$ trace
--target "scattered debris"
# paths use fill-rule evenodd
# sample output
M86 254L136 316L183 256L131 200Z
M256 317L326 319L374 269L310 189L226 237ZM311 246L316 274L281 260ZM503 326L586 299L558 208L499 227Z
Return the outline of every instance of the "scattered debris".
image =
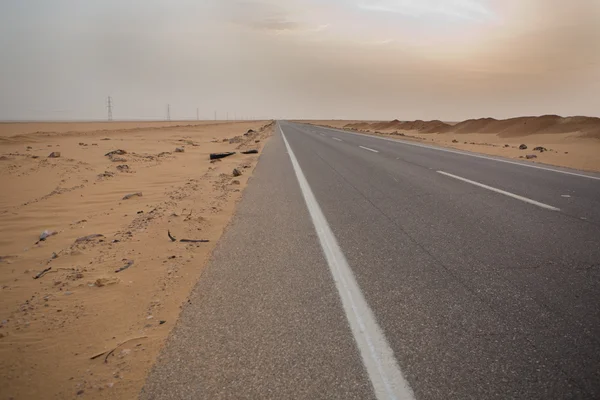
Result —
M547 149L541 146L537 146L539 147L536 147L532 150L536 151L545 152L543 151L548 151Z
M129 169L130 169L128 165L118 165L116 168L117 170L122 172L125 171L129 171Z
M100 357L105 354L106 354L104 361L106 364L108 361L108 357L116 350L121 346L131 341L135 340L144 339L148 337L146 336L139 336L141 337L132 338L122 342L117 345L116 347L111 350L107 350L92 356L90 359L93 360Z
M261 141L259 140L255 140L255 143L259 143Z
M171 235L170 230L168 230L168 237L172 240L170 241L175 242L177 239Z
M453 138L452 143L458 143L458 140L454 139Z
M142 192L135 192L137 193L133 193L125 195L122 200L127 200L134 197L142 197Z
M182 153L186 150L182 147L177 147L175 150L175 152Z
M82 237L81 237L75 240L75 244L76 243L86 242L97 238L104 237L104 235L100 234L93 234Z
M223 158L236 154L235 152L227 152L223 153L211 153L210 156L210 160L220 159Z
M61 153L59 152L53 152L48 155L48 158L57 158L61 157Z
M242 173L236 168L234 168L232 173L234 177L237 177L242 175Z
M112 162L127 162L127 159L126 159L122 157L111 156L108 158L110 158Z
M526 159L533 159L537 158L537 155L532 154L528 154L527 156L526 154Z
M258 150L254 149L253 150L243 151L240 153L245 154L258 154Z
M233 180L231 183L231 184L236 185L240 185L240 181L238 180Z
M121 149L116 149L118 150L111 151L105 154L105 156L110 157L114 155L124 155L128 153L126 151ZM111 140L109 139L101 139L104 140Z
M255 131L251 129L249 129L245 135L248 135L252 133L255 133Z
M52 269L52 267L49 267L43 270L33 277L33 279L38 279L40 278Z
M209 242L209 240L201 239L198 240L194 239L181 239L180 242L185 243L205 243ZM172 235L169 229L168 233L168 237L174 242L178 240L173 236Z
M115 269L115 273L118 273L123 271L127 269L134 264L134 261L132 260L125 260L126 262L126 264L122 267L116 270Z
M105 172L96 176L100 179L113 177L115 175L114 173L109 171L105 171Z
M56 252L53 252L51 256L51 259L55 259L59 257L58 256Z
M521 144L519 147L520 150L524 150L528 148L525 144Z
M160 320L159 323L159 325L161 325L167 322L164 320Z
M79 146L88 146L86 143L80 142L79 141Z
M505 144L504 147L506 148L510 147L509 144Z
M136 213L138 214L143 214L144 212L145 211L141 210Z
M103 287L109 285L115 284L119 281L118 280L117 278L98 278L93 284L92 286L101 287Z
M39 240L36 244L42 241L45 241L47 238L58 234L58 233L59 232L55 231L44 230L40 235Z

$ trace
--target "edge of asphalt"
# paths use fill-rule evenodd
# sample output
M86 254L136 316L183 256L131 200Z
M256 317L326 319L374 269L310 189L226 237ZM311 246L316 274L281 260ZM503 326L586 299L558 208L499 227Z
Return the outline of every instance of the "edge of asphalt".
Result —
M346 319L340 299L326 262L282 138L276 130L264 148L251 180L236 208L236 212L212 254L149 374L139 395L140 399L259 398L319 398L372 399L374 394Z

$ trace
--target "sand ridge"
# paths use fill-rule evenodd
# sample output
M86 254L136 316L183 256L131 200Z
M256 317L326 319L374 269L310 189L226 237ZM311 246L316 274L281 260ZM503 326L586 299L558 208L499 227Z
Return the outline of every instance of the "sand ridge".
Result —
M135 398L150 368L210 254L234 212L235 205L248 182L260 154L240 154L240 150L257 149L259 153L274 129L270 121L249 122L160 125L138 127L90 124L78 133L79 124L67 126L59 133L54 125L41 130L38 126L0 126L0 177L3 190L0 196L0 362L2 395L20 399ZM226 151L239 152L231 157L211 162L208 154ZM210 243L181 243L181 239L207 239ZM60 158L48 158L50 152L60 152ZM50 235L43 241L38 240L45 230ZM233 168L242 173L233 177ZM166 231L178 240L172 242Z

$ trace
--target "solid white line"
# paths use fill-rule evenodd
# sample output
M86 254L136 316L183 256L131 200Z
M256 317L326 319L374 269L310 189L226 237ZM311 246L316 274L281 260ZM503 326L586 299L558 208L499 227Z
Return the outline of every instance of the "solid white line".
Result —
M427 145L424 144L414 143L403 140L359 133L342 130L331 128L321 127L325 129L350 134L360 136L380 139L404 144L412 146L430 149L478 158L499 162L548 171L574 176L576 176L596 180L600 180L600 177L550 168L542 166L517 162L499 158L490 157L483 155L467 152Z
M283 132L279 127L305 201L338 292L353 335L374 390L377 399L414 400L414 395L398 366L391 349L360 289L341 249L323 213Z
M334 137L332 137L333 140L340 141L341 143L342 140L338 138Z
M359 146L359 147L372 152L378 153L379 151L366 147L362 146Z
M531 199L508 192L477 182L441 171L436 171L439 173L452 178L484 188L507 196L544 208L550 210L556 211L560 211L560 209Z

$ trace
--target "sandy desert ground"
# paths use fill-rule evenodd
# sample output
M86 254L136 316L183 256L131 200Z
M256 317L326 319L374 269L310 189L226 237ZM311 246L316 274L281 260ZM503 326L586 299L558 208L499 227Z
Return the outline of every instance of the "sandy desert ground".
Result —
M529 161L590 171L600 171L600 118L586 117L562 117L550 115L538 117L524 117L501 120L487 118L457 122L427 121L343 121L337 120L303 121L319 125L365 133L399 138L450 147L468 151L519 159L534 155ZM537 147L542 147L548 150L543 152L532 150ZM527 146L526 150L518 149L523 143Z
M0 349L0 385L2 398L27 399L136 399L146 375L211 253L215 244L233 215L235 205L248 181L260 154L241 155L240 150L261 149L272 132L272 121L221 123L195 122L159 123L0 123ZM236 151L236 155L210 163L209 152ZM209 243L184 243L180 239L207 239ZM48 157L53 152L60 152L60 158ZM169 240L168 230L178 241ZM49 237L39 240L45 230ZM234 168L242 173L233 177Z

